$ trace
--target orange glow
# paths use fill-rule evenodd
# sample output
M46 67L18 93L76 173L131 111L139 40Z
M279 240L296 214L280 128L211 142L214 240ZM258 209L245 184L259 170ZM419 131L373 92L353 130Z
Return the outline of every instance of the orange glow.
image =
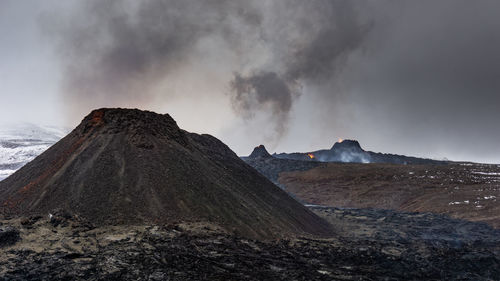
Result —
M310 159L314 159L315 157L313 154L309 153L307 154Z
M102 111L94 111L92 115L92 120L91 118L90 123L94 126L99 126L103 124L103 120L104 112Z
M338 140L338 143L342 143L343 141L342 137L341 139L340 137Z

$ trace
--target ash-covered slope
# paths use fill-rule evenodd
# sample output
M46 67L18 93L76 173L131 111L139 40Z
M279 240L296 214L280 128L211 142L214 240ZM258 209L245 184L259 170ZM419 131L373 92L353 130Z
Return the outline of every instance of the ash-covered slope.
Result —
M306 233L322 235L329 232L330 226L242 161L224 144L212 136L189 133L179 128L170 116L132 109L98 109L83 119L81 124L68 135L34 160L0 183L0 201L3 213L15 215L48 214L52 209L61 208L76 213L98 224L114 223L125 224L144 222L210 221L246 236L257 237L271 237L277 234L297 234Z

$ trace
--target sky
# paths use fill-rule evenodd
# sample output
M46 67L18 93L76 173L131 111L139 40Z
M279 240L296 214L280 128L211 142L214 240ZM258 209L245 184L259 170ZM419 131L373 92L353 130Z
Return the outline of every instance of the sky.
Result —
M464 160L488 163L500 163L500 38L500 1L434 0L408 1L256 0L143 0L107 0L69 1L2 0L0 7L0 123L29 122L38 124L74 127L93 109L103 107L132 107L170 114L182 128L192 132L213 134L240 155L248 155L256 145L263 144L272 152L309 151L331 147L338 138L358 140L364 149L439 159Z

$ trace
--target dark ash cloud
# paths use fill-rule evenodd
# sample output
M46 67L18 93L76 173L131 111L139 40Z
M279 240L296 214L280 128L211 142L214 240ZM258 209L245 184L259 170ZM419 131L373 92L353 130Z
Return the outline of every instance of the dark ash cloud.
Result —
M269 123L279 139L286 131L290 112L296 97L300 95L300 84L321 80L330 81L347 56L361 45L367 29L366 25L359 22L351 1L314 0L310 1L237 1L221 0L197 1L193 0L99 1L87 1L78 12L55 30L60 42L59 48L64 57L63 89L68 102L75 107L107 104L144 106L153 100L169 98L169 93L159 93L157 86L174 73L190 64L193 73L204 56L228 56L227 60L213 67L229 66L236 75L226 77L235 114L249 119L262 111L271 110ZM216 41L219 48L203 46L204 40ZM258 56L267 57L267 63L252 63ZM255 44L260 44L260 51L252 51Z
M256 30L259 26L260 16L252 6L242 1L238 2L223 0L196 1L192 0L175 1L167 0L125 1L111 0L99 1L83 1L82 7L73 15L66 19L55 21L47 20L47 26L59 41L59 49L64 59L63 89L68 101L77 107L98 102L106 103L146 105L161 94L168 100L168 93L158 93L155 87L163 80L190 61L196 61L200 55L197 50L201 41L207 38L223 42L232 48L216 51L229 53L240 48L240 44L245 42L242 37L248 35L240 33ZM207 55L215 50L207 50Z
M247 121L248 128L259 128L264 136L272 134L288 146L280 146L281 151L293 150L314 137L324 139L324 146L330 146L333 138L342 137L357 138L370 150L461 159L483 159L500 162L498 146L500 133L496 130L500 104L500 38L499 1L487 0L358 1L344 0L206 0L152 0L136 1L92 0L80 3L69 16L52 15L45 25L57 40L63 68L62 92L71 112L80 116L93 107L108 106L130 106L147 107L160 101L168 101L175 94L161 90L163 84L176 82L197 85L192 92L184 94L191 100L210 94L213 101L226 105L229 99L236 116ZM244 136L228 141L239 151L253 147ZM207 75L224 85L211 88L195 79Z
M280 77L274 72L261 72L247 77L243 77L239 73L235 73L235 77L231 82L232 100L234 108L246 118L252 118L254 112L263 108L270 110L275 120L275 129L279 137L285 132L289 113L291 108L294 94L288 83Z
M281 137L286 131L289 115L294 99L301 94L301 85L311 83L330 83L335 79L336 72L340 70L348 56L362 45L364 39L370 28L371 22L363 22L358 18L352 1L317 1L289 1L286 7L279 1L270 7L272 23L263 27L263 40L275 50L274 57L270 58L272 66L268 64L253 70L249 75L243 76L238 72L231 82L232 98L233 103L242 115L247 117L256 112L271 105L277 137ZM279 22L281 21L293 26L294 30L287 34L279 34L286 31ZM280 13L284 9L293 11L293 13ZM277 26L272 25L278 22Z
M330 1L324 2L320 1L316 3L317 9L321 11L320 26L317 30L315 36L303 46L295 50L287 62L286 77L293 80L308 79L318 82L318 80L324 79L329 80L334 78L335 72L339 70L343 65L348 55L352 52L356 50L361 46L366 35L369 31L372 23L368 21L364 22L359 19L352 2L346 1Z

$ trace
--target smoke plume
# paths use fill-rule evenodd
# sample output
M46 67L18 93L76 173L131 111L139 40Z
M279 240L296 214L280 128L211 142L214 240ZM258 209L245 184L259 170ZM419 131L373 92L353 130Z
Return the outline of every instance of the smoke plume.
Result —
M0 112L0 117L7 120L22 118L29 121L73 126L94 107L138 107L172 115L186 130L214 134L243 156L257 143L264 143L273 151L306 151L328 146L338 137L353 138L365 143L369 150L430 157L500 162L498 121L500 117L500 16L500 0L360 0L159 0L0 1L0 32L2 39L0 46L0 99L5 105Z
M231 69L231 75L223 73L233 108L236 114L251 121L256 114L267 112L271 120L266 120L277 138L286 132L289 114L295 100L301 93L301 85L332 80L347 56L360 46L368 29L366 24L358 22L353 3L349 1L316 0L310 1L242 1L217 0L201 1L194 0L96 1L85 2L76 15L71 15L64 24L58 26L55 32L59 39L60 50L64 57L63 89L69 104L76 108L96 107L103 105L146 106L159 100L168 100L171 94L161 91L161 85L171 77L183 71L194 73L217 67ZM206 57L225 58L216 65L207 65ZM197 80L187 81L196 84Z
M286 129L288 114L292 106L293 92L288 83L281 78L274 72L261 72L247 77L243 77L237 72L234 78L231 82L231 91L233 92L232 101L235 109L246 118L251 118L255 111L263 107L267 107L275 120L275 130L278 136L282 136Z
M274 119L277 136L282 136L286 131L289 115L294 99L301 94L301 85L309 83L321 83L330 82L335 79L335 72L340 69L348 55L361 46L363 39L370 28L370 24L359 22L351 2L345 1L288 1L288 5L293 8L293 13L285 12L281 19L279 12L263 19L271 18L272 22L265 26L263 38L275 52L272 59L273 67L268 64L260 67L247 76L236 73L230 87L233 92L233 103L240 112L246 116L250 116L255 112L270 106ZM277 11L290 10L283 3L278 1L271 7L270 11ZM286 22L294 32L290 32L283 26ZM285 23L279 23L283 19Z

